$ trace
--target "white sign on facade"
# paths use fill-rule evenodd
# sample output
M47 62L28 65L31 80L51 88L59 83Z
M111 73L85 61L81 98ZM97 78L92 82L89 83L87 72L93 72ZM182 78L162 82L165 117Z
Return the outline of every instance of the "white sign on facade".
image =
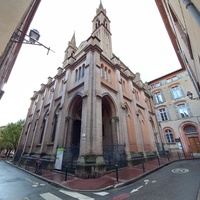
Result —
M63 158L64 148L57 148L56 161L55 162L54 169L56 169L61 170L62 168L62 162Z

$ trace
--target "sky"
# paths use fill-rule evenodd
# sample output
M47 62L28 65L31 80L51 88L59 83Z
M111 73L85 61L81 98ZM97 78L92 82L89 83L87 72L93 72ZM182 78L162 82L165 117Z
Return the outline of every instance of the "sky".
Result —
M81 42L88 39L92 32L92 21L96 14L96 10L100 4L100 0L42 0L29 29L37 29L41 36L39 42L52 49L55 53L51 51L47 54L47 49L41 46L23 44L8 81L3 89L5 92L0 102L0 127L11 123L15 123L21 119L25 119L31 102L30 98L33 96L33 92L39 90L41 84L47 84L47 77L55 77L58 67L62 67L62 63L64 58L64 52L74 33L76 37L76 45L79 46ZM123 63L130 68L133 73L139 72L144 83L152 80L181 68L162 20L154 0L102 0L103 7L106 9L108 18L111 22L112 43L113 53L120 58Z

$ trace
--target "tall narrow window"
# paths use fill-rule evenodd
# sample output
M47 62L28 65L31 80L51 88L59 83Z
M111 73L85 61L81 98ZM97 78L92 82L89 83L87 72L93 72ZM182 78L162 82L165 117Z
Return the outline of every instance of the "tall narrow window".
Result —
M175 142L173 134L171 130L167 129L166 131L165 129L165 136L168 144L169 143L174 143Z
M39 143L40 145L42 142L43 138L46 125L46 120L44 117L41 128L41 133Z
M108 80L110 83L111 79L111 73L109 69L108 71Z
M54 142L57 128L58 116L58 110L57 110L54 116L52 125L53 125L52 135L51 140L51 142Z
M82 70L82 77L84 77L85 69L85 65L83 63Z
M103 69L104 71L104 66L105 65L101 64L100 72L100 76L103 77L104 76Z
M173 99L177 99L183 97L183 92L181 86L173 86L175 87L171 87L170 90L172 98Z
M158 93L157 91L154 95L154 103L159 104L159 103L163 103L164 101L164 97L162 92L160 90Z
M165 108L161 108L159 109L158 109L157 113L156 111L157 115L158 121L165 121L169 120L169 114L167 109Z
M81 67L79 67L79 72L78 81L81 77Z
M177 109L178 115L179 118L183 118L190 117L189 111L189 107L187 107L187 105L183 103L184 104L181 104L177 105Z
M107 81L107 68L105 66L104 77Z
M42 122L41 131L39 142L39 144L41 144L43 140L45 130L46 126L47 116L47 114L49 110L45 113L45 115Z
M78 81L78 69L76 69L75 74L75 81Z

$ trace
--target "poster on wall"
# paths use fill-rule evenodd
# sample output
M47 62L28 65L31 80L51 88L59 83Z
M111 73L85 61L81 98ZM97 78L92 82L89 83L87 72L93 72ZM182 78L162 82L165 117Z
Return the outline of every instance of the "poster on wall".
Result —
M56 169L61 170L62 168L62 162L63 158L64 148L57 148L56 161L55 162L54 169Z

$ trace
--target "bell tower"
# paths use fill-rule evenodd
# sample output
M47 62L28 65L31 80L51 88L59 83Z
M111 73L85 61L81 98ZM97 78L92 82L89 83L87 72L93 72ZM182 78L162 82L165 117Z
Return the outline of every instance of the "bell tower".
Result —
M99 38L100 40L100 46L103 51L103 53L101 53L110 59L112 58L112 44L110 28L110 21L107 16L106 13L106 9L104 9L101 1L100 0L100 4L96 11L96 15L93 20L93 29L92 36L95 36Z

